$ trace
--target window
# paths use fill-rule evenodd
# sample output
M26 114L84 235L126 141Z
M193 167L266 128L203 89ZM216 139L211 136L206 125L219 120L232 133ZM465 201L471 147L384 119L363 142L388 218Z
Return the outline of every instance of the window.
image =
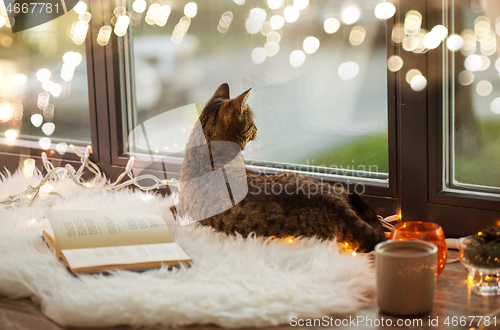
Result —
M259 131L257 141L250 143L243 153L247 164L299 171L328 177L348 174L380 180L378 184L387 186L389 168L387 121L388 116L387 83L386 16L392 16L391 7L389 13L379 10L375 16L376 1L349 3L326 1L264 1L259 3L240 1L195 2L185 1L154 3L144 7L144 2L140 0L132 3L119 3L125 7L114 13L125 13L128 4L130 13L130 40L132 61L123 65L132 69L122 71L128 84L134 86L129 108L124 109L127 131L124 136L129 151L137 157L137 153L170 156L182 153L197 115L220 84L228 82L234 96L252 87L249 103L255 114L255 121ZM147 140L143 135L147 128Z
M449 143L448 188L496 194L500 193L500 150L498 146L500 142L500 107L499 78L500 60L497 55L497 34L500 34L500 10L493 1L483 1L466 6L457 6L453 0L453 19L449 23L451 32L455 34L448 48L454 49L463 43L459 50L449 54L450 62L450 78L446 80L450 82L449 109L447 119L450 123L449 131L450 135ZM452 43L454 39L457 43L454 48Z
M74 11L39 26L13 34L3 3L0 7L0 124L2 152L27 152L31 149L45 150L51 155L60 157L69 151L68 145L72 143L82 145L90 144L91 140L86 54L84 44L90 18L90 14L80 6L81 16Z

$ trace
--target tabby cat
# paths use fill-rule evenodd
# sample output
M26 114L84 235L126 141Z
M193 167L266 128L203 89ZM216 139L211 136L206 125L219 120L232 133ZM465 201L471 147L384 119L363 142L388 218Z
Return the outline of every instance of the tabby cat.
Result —
M274 236L278 237L297 236L314 236L325 239L335 238L341 242L347 242L360 251L371 251L377 243L385 239L383 228L376 215L357 194L349 194L340 186L332 186L328 183L290 172L273 175L246 170L246 175L231 179L248 187L248 192L240 202L236 197L236 192L231 193L227 173L231 171L231 159L237 159L248 142L256 139L257 129L253 120L253 112L245 102L250 89L234 99L230 98L228 84L222 84L207 103L200 116L198 125L193 128L188 142L180 175L181 184L179 205L184 205L187 214L191 215L200 210L221 209L220 213L212 212L209 217L199 217L201 225L208 225L220 231L232 234L236 232L246 237L252 232L260 236ZM224 177L227 188L207 191L192 183L192 179L201 177L221 168L225 168ZM215 156L216 145L224 141L230 141L223 148L226 151ZM228 190L233 204L228 207L221 205ZM231 187L236 186L231 181ZM172 211L177 212L174 207Z

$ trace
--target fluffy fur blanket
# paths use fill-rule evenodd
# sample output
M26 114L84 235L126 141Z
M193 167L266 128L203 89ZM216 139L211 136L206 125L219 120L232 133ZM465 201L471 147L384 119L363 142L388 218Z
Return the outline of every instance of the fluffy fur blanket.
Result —
M46 200L37 199L32 205L0 206L0 295L12 298L31 297L48 317L61 325L101 327L106 326L160 324L174 326L210 323L225 327L257 327L290 323L290 317L309 318L348 313L374 304L375 273L366 257L340 255L335 242L324 242L314 239L302 239L293 244L253 237L245 239L215 232L210 228L197 225L181 226L176 224L168 208L174 203L173 198L125 189L111 193L101 188L89 189L79 188L69 179L50 183L63 198L53 196ZM47 209L93 209L143 211L159 214L170 226L172 236L194 260L194 267L174 270L156 269L140 273L125 271L116 272L109 276L99 275L87 275L73 276L49 250L41 238L41 231L49 225L43 214ZM18 173L11 175L7 173L1 178L0 187L1 200L12 194L20 193L30 185L35 186L42 179L41 175L34 175L30 180Z

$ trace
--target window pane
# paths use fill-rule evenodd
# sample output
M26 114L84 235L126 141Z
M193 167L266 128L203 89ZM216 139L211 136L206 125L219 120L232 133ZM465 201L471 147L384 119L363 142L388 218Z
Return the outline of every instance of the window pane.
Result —
M353 3L340 1L247 1L231 0L190 2L185 0L159 4L137 0L132 5L131 20L135 85L135 108L128 115L129 131L152 119L157 125L156 130L175 132L175 137L154 139L154 128L148 129L149 145L141 144L131 136L127 141L130 151L138 151L143 147L157 153L182 152L192 125L196 119L196 112L185 110L185 117L179 112L172 112L170 117L165 113L194 103L199 113L220 84L229 83L232 98L252 87L252 94L248 102L254 114L259 137L245 148L244 156L248 163L255 161L310 165L322 165L327 167L388 173L387 114L387 65L385 19L376 19L375 10L378 0ZM162 114L166 117L154 117Z
M73 10L49 22L21 32L13 33L10 27L0 24L0 144L34 148L50 149L52 153L66 153L68 143L83 144L90 144L90 136L88 88L84 42L90 17L90 13L80 16ZM5 10L0 5L0 22L8 22Z
M476 190L488 190L488 188L475 187L471 185L495 187L500 187L500 80L499 76L500 64L499 53L497 49L497 36L500 32L500 6L497 0L484 0L482 1L454 1L454 20L450 34L455 34L456 48L463 44L457 51L451 52L452 73L451 114L452 131L451 148L451 185L466 186Z

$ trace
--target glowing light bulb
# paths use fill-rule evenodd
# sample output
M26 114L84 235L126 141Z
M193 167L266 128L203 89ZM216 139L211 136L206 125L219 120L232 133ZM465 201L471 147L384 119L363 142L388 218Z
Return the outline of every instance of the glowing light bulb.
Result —
M132 156L127 163L126 168L126 172L130 172L132 169L135 161L135 157Z
M44 184L40 189L39 193L39 197L43 200L45 200L49 195L54 188L50 185L48 184Z
M35 167L35 160L31 158L29 158L24 160L23 165L24 165L22 171L23 175L27 178L31 178L33 175Z

